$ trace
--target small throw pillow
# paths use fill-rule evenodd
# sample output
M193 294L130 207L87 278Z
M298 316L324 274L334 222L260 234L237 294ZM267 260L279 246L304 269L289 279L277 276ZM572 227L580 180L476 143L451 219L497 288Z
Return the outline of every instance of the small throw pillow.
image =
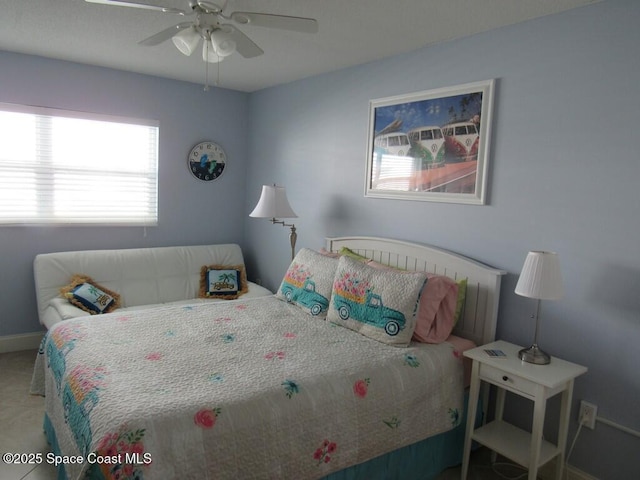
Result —
M454 327L463 315L466 298L466 294L468 281L465 277L464 279L457 281L458 289L457 299L455 312L454 319Z
M304 248L298 252L287 271L275 296L295 305L314 316L326 317L330 299L333 281L338 263L338 259L327 256L313 250Z
M409 346L415 328L415 316L421 291L427 278L425 272L401 272L393 270L374 268L344 255L339 261L333 285L331 300L327 319L332 322L358 332L377 341L396 346Z
M66 299L75 306L93 315L107 313L119 307L120 305L120 295L102 286L95 282L88 276L76 274L72 276L70 284L60 289L61 296Z
M248 291L248 287L244 265L210 265L201 267L201 273L199 295L200 298L230 299L235 299Z
M342 255L347 256L354 259L362 262L366 262L370 260L370 259L366 257L355 252L349 248L347 247L342 247L339 252L339 255Z

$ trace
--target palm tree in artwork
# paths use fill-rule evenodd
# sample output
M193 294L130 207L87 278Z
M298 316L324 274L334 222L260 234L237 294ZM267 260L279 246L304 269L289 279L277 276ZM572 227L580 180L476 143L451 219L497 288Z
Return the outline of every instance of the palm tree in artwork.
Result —
M220 274L218 278L218 282L216 284L216 289L230 289L234 287L233 279L235 279L235 275L230 272L226 272Z

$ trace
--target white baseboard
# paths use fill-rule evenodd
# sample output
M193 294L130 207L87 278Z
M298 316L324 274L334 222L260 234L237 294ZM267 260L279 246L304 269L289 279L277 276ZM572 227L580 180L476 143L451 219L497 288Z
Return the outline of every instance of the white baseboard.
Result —
M590 475L570 465L566 469L566 480L598 480L597 478Z
M5 353L26 350L38 349L45 332L36 332L34 333L22 334L14 335L0 336L0 353Z
M563 476L563 480L598 480L597 478L590 475L570 465L568 465L565 469ZM555 479L555 461L551 461L539 469L538 473L539 477L543 480L551 480Z

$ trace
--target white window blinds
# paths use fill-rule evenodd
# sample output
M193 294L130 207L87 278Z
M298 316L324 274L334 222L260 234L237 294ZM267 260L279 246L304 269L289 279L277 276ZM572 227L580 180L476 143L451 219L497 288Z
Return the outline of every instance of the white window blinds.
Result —
M0 225L22 224L131 225L157 225L158 134L160 130L156 121L124 118L88 113L0 103Z

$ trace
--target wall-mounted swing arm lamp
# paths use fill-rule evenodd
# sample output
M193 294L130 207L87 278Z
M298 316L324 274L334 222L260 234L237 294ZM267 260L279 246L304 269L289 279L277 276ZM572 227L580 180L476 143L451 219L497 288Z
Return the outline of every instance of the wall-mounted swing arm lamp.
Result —
M293 261L295 254L295 247L297 239L296 228L294 224L288 224L283 220L279 220L279 218L297 218L297 216L291 207L287 199L285 188L275 185L263 185L261 195L257 204L249 216L256 218L268 218L274 224L279 224L285 227L290 227L290 233L291 257Z

